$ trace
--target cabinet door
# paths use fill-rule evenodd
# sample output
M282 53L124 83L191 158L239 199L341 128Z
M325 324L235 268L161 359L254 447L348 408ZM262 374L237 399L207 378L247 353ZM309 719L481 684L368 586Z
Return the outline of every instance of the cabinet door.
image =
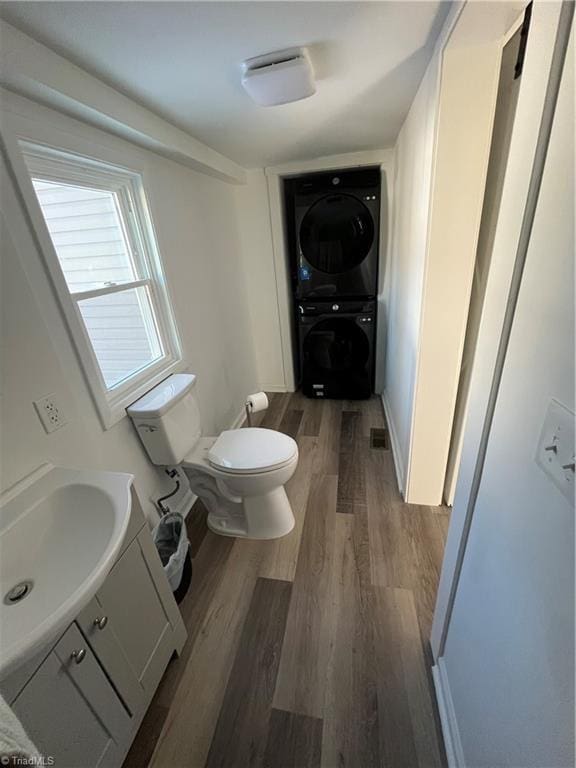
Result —
M113 765L117 745L125 741L130 729L131 720L76 625L72 624L12 704L12 708L23 724L30 737L44 756L54 758L54 764L60 768L91 768L102 763ZM80 656L71 654L85 651Z
M100 601L95 597L77 618L77 622L91 647L106 671L117 692L132 715L139 711L144 705L144 690L129 660L121 643L116 634L114 622L109 617Z
M106 627L102 632L95 630L93 622L97 617L91 617L92 630L88 636L101 664L115 685L118 679L115 672L121 664L128 663L135 678L146 695L151 694L158 684L174 648L172 627L156 588L140 545L138 536L126 550L114 566L97 595L100 617L107 617ZM115 643L104 643L108 630L114 637ZM117 689L125 691L125 686L119 683Z

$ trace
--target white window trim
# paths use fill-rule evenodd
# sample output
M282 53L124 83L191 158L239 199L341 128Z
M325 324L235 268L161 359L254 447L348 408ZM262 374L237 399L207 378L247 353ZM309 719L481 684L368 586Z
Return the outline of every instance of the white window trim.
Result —
M182 347L169 295L144 188L142 174L133 170L19 137L18 141L19 157L26 169L26 179L20 171L17 175L43 260L51 280L95 405L104 428L108 429L126 416L126 407L168 376L185 368L182 358ZM133 258L138 260L139 271L145 278L113 286L72 294L68 287L32 184L30 173L47 181L68 181L94 188L100 185L107 190L113 189L114 181L122 210L124 222L130 229L127 240L137 245ZM159 338L164 351L164 356L108 391L78 306L78 300L141 286L148 287L155 312Z

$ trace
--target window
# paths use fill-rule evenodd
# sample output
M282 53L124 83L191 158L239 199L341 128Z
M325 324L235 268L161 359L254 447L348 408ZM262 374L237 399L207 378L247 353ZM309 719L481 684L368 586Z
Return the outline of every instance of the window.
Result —
M45 257L62 302L74 338L106 426L123 417L125 406L174 370L181 358L180 347L140 175L132 171L23 142L21 146L48 234L51 246Z

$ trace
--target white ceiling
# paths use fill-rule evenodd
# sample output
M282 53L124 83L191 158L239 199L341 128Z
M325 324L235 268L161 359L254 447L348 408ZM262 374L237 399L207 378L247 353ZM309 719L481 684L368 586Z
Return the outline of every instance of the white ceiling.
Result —
M448 11L449 3L433 1L417 2L307 2L219 2L0 2L1 17L226 156L249 168L338 153L381 148L393 145L431 55L433 45ZM279 107L260 108L250 100L240 84L240 62L249 57L296 45L308 45L318 81L317 93L308 99Z

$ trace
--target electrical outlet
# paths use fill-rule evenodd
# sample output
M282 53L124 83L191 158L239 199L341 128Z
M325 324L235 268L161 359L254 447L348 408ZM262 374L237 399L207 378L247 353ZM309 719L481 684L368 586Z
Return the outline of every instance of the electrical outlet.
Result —
M51 433L63 427L67 422L65 415L55 394L50 394L34 402L34 406L46 432Z

